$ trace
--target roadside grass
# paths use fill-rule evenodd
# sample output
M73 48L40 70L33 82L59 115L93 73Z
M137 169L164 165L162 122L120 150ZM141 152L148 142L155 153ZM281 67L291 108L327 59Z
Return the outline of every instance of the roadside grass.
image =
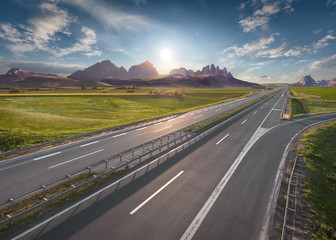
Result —
M309 113L316 113L327 112L336 111L336 102L330 101L326 101L306 99L291 98L290 101L290 109L292 117L298 116L302 114Z
M171 113L178 113L192 110L222 102L232 100L246 96L249 89L245 88L228 88L226 89L182 89L182 96L136 95L138 94L111 96L66 96L52 97L48 96L38 97L25 96L19 97L0 97L0 151L6 151L75 135L128 123ZM150 91L150 88L140 88L135 90L142 93ZM117 91L127 91L127 89L114 89ZM173 89L163 89L169 91ZM94 89L96 92L100 89Z
M307 167L308 174L304 181L305 187L304 196L308 201L309 216L310 220L308 223L311 227L311 232L309 233L312 239L336 239L336 158L336 120L331 123L325 124L321 126L310 129L303 134L300 140L301 145L298 150L302 156Z
M296 97L313 98L318 98L330 100L336 100L336 87L292 87L290 88L292 96Z

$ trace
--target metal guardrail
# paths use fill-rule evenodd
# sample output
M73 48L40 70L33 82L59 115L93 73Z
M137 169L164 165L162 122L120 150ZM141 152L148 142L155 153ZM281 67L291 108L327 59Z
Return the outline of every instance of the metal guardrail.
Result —
M129 127L132 126L138 127L145 126L153 124L157 120L162 120L173 116L177 116L186 113L184 112L180 113L174 114L169 114L156 117L142 120L126 124L116 126L85 133L73 136L63 138L38 144L30 146L19 148L12 150L0 153L0 157L28 150L38 148L57 143L63 142L93 135L101 133L106 132L124 129ZM143 124L141 123L148 123L145 125L140 125L138 124Z
M47 183L34 188L28 191L12 197L4 201L0 202L1 209L7 206L11 206L12 210L12 215L7 215L5 219L4 218L0 220L0 227L15 220L41 207L46 206L50 203L108 174L127 167L136 165L150 158L163 153L168 152L163 155L169 157L180 148L184 149L188 144L189 146L202 138L222 125L225 121L218 124L212 127L208 130L191 139L190 138L197 134L197 130L201 129L221 119L225 118L225 119L242 112L251 106L263 100L267 95L237 108L230 113L220 113L218 114L184 128L138 146L132 149L127 150L123 152L104 159L90 165ZM43 198L38 202L36 202L24 210L15 211L14 203L41 192L43 193ZM45 193L47 189L65 181L69 181L70 185L69 189L46 198ZM86 172L92 178L81 183L76 186L71 184L71 179ZM169 150L179 144L181 145L172 150ZM91 175L94 171L95 175Z
M285 211L284 216L282 233L281 240L290 239L292 239L294 235L295 229L295 224L296 204L296 189L298 180L298 176L294 175L296 163L297 161L298 156L297 154L295 160L289 180L288 185Z

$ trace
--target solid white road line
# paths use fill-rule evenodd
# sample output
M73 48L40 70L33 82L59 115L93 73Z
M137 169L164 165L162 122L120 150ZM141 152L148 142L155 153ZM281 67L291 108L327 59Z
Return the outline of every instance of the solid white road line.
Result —
M282 111L282 109L273 109L273 111Z
M131 210L130 215L132 215L136 212L148 202L153 198L165 188L177 178L185 171L182 171L179 173L163 186L148 198L132 211Z
M83 147L94 144L100 142L98 141L93 141L95 142L91 142L83 145L80 145L80 147Z
M181 116L178 118L183 118L187 116L185 115Z
M147 128L148 127L145 127L137 129L134 131L139 131Z
M215 144L217 145L222 142L225 138L229 136L229 134L228 134L225 136L220 140Z
M215 111L215 112L220 111L223 109L218 109L216 110Z
M199 118L205 115L200 115L195 117L193 118L195 119Z
M241 124L241 125L245 123L247 120L246 118Z
M252 114L254 115L258 112L257 111Z
M94 152L92 152L88 154L72 159L58 164L54 165L50 167L47 168L50 169L51 169L64 164L80 159L94 154L100 152L104 150L105 149L102 149L98 150Z
M156 125L159 125L163 123L164 122L160 122L155 124L154 123L154 127Z
M113 136L112 137L114 138L125 135L128 133L123 133Z
M153 132L154 133L156 133L164 130L173 126L168 126L163 128L162 128Z
M173 119L171 119L166 122L169 122L175 120L175 118Z
M52 156L62 153L60 152L56 152L51 154L50 154L40 157L33 159L33 161L35 161L46 158Z
M194 115L196 113L191 113L188 115Z
M262 129L261 127L268 117L274 108L281 98L277 102L266 116L246 145L242 151L231 166L214 190L211 195L197 215L192 222L181 238L181 240L191 240L202 223L212 207L223 190L233 174L247 153L258 139L269 129Z

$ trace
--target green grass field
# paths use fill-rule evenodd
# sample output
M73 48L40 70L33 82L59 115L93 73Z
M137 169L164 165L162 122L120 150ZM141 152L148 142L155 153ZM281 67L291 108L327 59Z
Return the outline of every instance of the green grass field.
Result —
M332 100L336 100L336 87L291 87L290 89L295 91L291 91L292 95L296 97L313 98L318 98Z
M312 128L303 134L301 140L302 145L298 150L303 157L307 167L307 176L304 180L306 189L304 195L308 201L309 217L312 221L309 221L312 231L309 233L312 239L336 239L336 159L336 121L319 127Z
M32 97L28 96L16 97L0 97L0 151L6 151L20 147L31 145L96 130L115 126L166 114L182 112L218 102L225 101L246 95L247 89L243 88L213 89L182 89L183 96L164 96L136 95L136 93L148 93L150 89L140 89L133 95L107 96L62 96L54 97L46 96ZM117 89L120 93L124 93L128 89ZM168 92L173 89L163 89Z
M290 94L295 97L290 99L291 113L292 117L307 113L312 113L325 112L336 111L336 101L332 101L336 99L336 87L290 87Z

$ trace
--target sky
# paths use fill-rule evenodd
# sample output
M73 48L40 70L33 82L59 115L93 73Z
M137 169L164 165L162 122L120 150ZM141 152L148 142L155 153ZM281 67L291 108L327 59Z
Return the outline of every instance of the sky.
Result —
M310 74L315 80L329 80L336 77L336 0L206 0L42 0L2 0L0 11L0 74L4 74L11 68L21 68L27 71L56 74L66 76L77 70L82 69L107 59L119 67L123 66L127 69L131 66L148 60L153 63L160 74L167 74L171 69L184 67L195 71L212 63L228 69L237 78L248 81L261 83L276 82L284 82L291 83L299 81L302 76Z

